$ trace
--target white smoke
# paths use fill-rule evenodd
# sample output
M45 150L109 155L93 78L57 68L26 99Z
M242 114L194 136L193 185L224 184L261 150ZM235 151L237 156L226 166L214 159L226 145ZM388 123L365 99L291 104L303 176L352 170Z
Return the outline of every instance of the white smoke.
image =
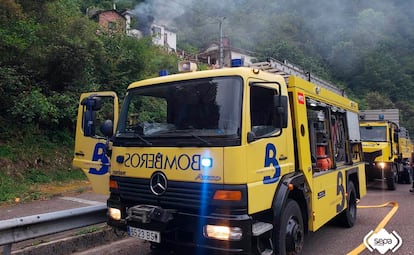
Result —
M366 52L377 47L385 37L392 37L396 34L411 35L412 26L399 27L399 23L406 19L413 23L411 12L414 7L414 1L370 1L316 0L311 3L306 0L221 0L217 1L207 0L147 0L135 6L132 12L137 16L150 16L154 23L177 29L177 33L180 33L180 39L196 47L200 47L219 37L219 19L226 17L222 26L224 36L228 38L232 46L256 51L258 47L269 47L273 44L285 41L302 49L305 54L310 54L312 50L317 51L323 58L335 65L352 67L361 55L356 49L362 49ZM139 22L145 22L143 17ZM314 48L307 48L310 44Z
M173 20L178 17L184 14L194 0L179 0L175 1L171 0L166 1L164 0L147 0L135 6L133 10L131 11L134 15L138 17L147 16L151 16L157 24L169 26L173 26Z

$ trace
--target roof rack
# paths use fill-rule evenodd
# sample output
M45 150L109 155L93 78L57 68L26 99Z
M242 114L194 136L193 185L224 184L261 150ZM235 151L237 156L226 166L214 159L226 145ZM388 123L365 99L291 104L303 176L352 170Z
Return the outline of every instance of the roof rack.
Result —
M305 71L303 68L294 65L285 60L282 62L272 58L268 58L268 62L260 62L254 63L249 65L249 67L253 67L258 68L264 71L281 75L286 78L290 75L294 75L313 83L321 87L323 87L333 92L342 96L346 96L345 91L326 81L325 81L318 77L313 75L309 72Z

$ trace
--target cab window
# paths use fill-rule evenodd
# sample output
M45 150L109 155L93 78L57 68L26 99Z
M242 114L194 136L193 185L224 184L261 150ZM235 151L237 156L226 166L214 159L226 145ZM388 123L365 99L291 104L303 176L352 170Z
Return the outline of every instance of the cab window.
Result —
M251 131L258 137L266 135L273 133L277 129L272 125L273 103L273 97L275 93L275 90L259 86L251 86L250 93L250 103L251 125Z

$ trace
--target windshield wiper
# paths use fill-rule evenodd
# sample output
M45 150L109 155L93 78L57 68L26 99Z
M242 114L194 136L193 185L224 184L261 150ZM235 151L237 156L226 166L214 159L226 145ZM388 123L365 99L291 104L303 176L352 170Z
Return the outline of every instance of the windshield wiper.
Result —
M152 144L152 143L145 139L143 137L136 133L125 133L119 138L137 138L143 142L147 145L151 146Z
M190 133L191 136L197 139L207 145L211 145L212 144L208 141L199 136L196 135L192 133Z
M170 134L178 133L176 134L188 134L194 138L195 138L200 141L204 144L207 145L211 145L211 143L205 139L193 133L194 129L191 129L187 130L174 130L167 132L162 133L165 134L167 133ZM184 142L179 142L182 143L186 143ZM178 137L182 137L184 136L180 136Z
M135 137L140 139L142 141L147 145L150 145L151 147L152 143L142 137L142 136L135 134Z

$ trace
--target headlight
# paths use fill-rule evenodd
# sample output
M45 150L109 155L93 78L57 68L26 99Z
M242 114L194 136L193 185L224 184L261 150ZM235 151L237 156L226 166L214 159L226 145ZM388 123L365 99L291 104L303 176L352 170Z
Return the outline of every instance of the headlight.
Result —
M223 240L241 240L242 236L242 232L241 228L237 227L220 226L212 225L205 225L204 228L204 233L203 233L205 237L214 239Z
M119 209L115 208L108 208L108 211L109 217L113 219L113 220L117 220L117 221L121 220L121 211Z
M378 164L381 169L384 169L385 167L385 163L383 162L382 162L378 163Z

